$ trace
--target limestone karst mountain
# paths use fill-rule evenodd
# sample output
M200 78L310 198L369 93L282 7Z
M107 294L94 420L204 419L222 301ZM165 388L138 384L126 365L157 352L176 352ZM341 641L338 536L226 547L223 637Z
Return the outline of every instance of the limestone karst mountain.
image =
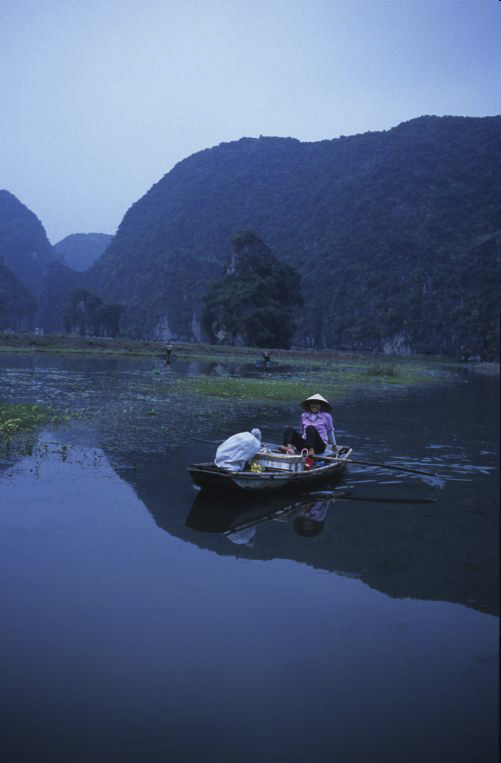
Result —
M304 306L296 305L293 316L296 327L293 345L403 353L431 353L490 360L499 358L499 317L501 306L501 116L480 118L423 116L389 130L309 143L289 138L244 138L199 152L180 162L127 211L117 233L89 270L79 273L56 260L62 255L50 246L40 220L9 192L0 191L0 258L40 300L39 322L49 330L63 330L63 312L73 289L82 289L100 298L105 306L122 305L120 331L134 337L198 340L209 338L201 324L205 298L212 283L222 277L234 236L241 231L253 231L279 260L299 272Z
M125 306L122 328L135 335L199 340L202 300L211 282L221 276L234 233L253 229L279 259L300 271L305 305L295 343L349 349L497 356L500 306L499 272L501 220L501 118L419 117L385 132L375 132L306 144L290 138L246 138L204 150L180 162L128 210L110 246L88 272L85 288Z
M7 190L0 190L0 257L24 285L35 295L40 294L44 278L50 264L59 259L48 239L44 227L36 215Z

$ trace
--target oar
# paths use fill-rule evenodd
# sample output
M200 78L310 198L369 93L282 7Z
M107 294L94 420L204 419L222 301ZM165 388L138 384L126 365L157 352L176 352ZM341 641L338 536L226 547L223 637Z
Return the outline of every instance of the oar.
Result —
M314 456L314 459L329 461L344 462L373 466L401 472L407 472L432 477L438 476L432 473L398 466L366 461L351 459L353 458L334 458L326 456Z
M287 517L295 513L298 513L305 510L305 508L319 502L315 500L304 503L297 503L293 505L267 513L267 514L245 523L238 525L223 532L223 535L229 535L239 531L263 524L276 517ZM334 493L329 497L338 498L343 498L351 496L351 491L344 491L336 494Z
M334 492L326 491L320 491L310 494L313 495L324 496L326 500L330 497L335 499L338 497L344 500L350 500L375 503L379 502L382 503L405 504L428 504L437 502L437 499L432 492L432 497L419 499L420 498L374 498L367 496L359 496L355 493L354 495L349 493L338 495Z
M223 442L222 441L218 441L205 439L196 437L190 437L191 440L208 444L219 445Z
M436 502L436 498L421 499L407 498L400 499L384 498L375 498L353 495L351 491L321 491L309 494L312 496L317 496L321 497L325 500L331 499L338 500L347 500L373 502L407 504L428 504ZM302 504L294 504L293 506L271 512L256 519L229 529L223 532L225 536L266 523L276 517L287 517L295 513L298 513L318 501L312 501Z

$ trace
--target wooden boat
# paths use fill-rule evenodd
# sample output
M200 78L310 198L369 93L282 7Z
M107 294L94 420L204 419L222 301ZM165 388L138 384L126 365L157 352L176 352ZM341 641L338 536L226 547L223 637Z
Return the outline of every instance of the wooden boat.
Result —
M194 483L204 490L209 490L215 492L238 491L252 492L281 490L295 488L304 488L321 481L338 479L343 473L346 467L346 462L353 450L348 447L340 447L335 457L321 456L314 456L314 466L310 469L302 468L301 456L287 457L277 452L269 452L260 451L252 461L262 468L258 471L252 469L236 472L223 469L210 462L189 465L188 470ZM290 468L284 468L284 464L271 465L276 461L287 458L291 461Z

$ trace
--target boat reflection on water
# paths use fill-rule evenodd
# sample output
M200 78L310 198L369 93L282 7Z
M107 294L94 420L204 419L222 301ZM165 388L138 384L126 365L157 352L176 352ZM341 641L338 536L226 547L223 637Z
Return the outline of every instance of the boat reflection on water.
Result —
M244 545L250 548L255 546L258 526L271 522L280 522L289 526L300 536L307 538L317 536L323 531L329 508L334 505L336 499L334 496L327 499L312 500L312 496L284 504L284 500L277 498L248 501L244 504L225 501L201 492L197 496L185 523L188 528L202 532L220 534L236 545ZM340 490L339 497L347 495Z
M186 476L186 451L180 448L170 452L167 470L165 456L132 452L120 453L121 466L115 454L114 467L120 477L130 484L161 530L205 551L251 561L289 560L318 570L358 578L371 587L393 597L448 601L494 614L499 613L497 541L492 532L490 492L479 493L483 483L478 481L467 490L468 484L462 481L447 481L447 491L433 489L424 491L422 480L380 485L372 481L367 485L353 472L349 480L312 491L303 491L292 496L280 493L249 496L243 491L231 497L193 489ZM308 537L295 530L293 522L317 502L327 502L326 515L314 529L320 533ZM472 490L477 494L477 504L472 501ZM140 464L133 468L122 464Z
M310 505L305 506L294 519L293 526L296 532L303 537L313 537L320 534L323 530L328 509L331 501L322 500L324 501L318 501Z

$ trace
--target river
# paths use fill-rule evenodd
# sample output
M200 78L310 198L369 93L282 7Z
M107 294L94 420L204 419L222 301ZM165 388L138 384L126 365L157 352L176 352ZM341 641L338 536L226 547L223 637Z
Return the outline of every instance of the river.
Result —
M254 405L186 399L169 387L173 378L216 369L178 363L167 369L160 360L128 360L6 354L0 358L1 400L48 402L71 417L64 426L45 427L30 452L4 454L0 462L1 573L3 593L1 643L4 660L1 691L4 758L11 763L100 763L214 759L233 761L335 761L495 763L498 752L499 507L498 502L499 378L464 368L443 371L436 383L400 390L382 385L334 406L337 442L351 444L358 459L428 470L433 478L351 463L342 482L309 495L276 497L262 504L209 500L192 487L186 468L191 461L212 459L216 447L207 442L256 425L273 441L300 414L295 409L268 411L265 422ZM313 538L297 533L297 512L313 503L322 513L321 531Z

